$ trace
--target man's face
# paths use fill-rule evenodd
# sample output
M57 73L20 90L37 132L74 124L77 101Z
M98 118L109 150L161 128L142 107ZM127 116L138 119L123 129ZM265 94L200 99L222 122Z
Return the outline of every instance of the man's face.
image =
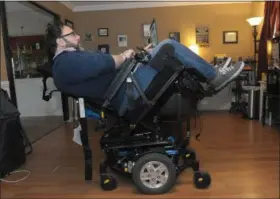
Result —
M57 42L59 47L64 48L72 47L77 48L79 47L80 43L80 36L75 33L70 27L66 26L65 25L62 29L62 34L61 38L58 38Z

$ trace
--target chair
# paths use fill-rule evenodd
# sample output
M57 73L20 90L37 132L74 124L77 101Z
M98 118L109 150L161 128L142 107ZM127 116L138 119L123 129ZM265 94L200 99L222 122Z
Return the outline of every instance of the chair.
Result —
M133 59L127 60L107 91L104 102L97 102L82 96L76 96L70 92L66 94L75 98L79 107L79 115L81 127L81 138L83 146L85 165L85 180L88 181L92 180L92 153L88 142L88 136L87 119L91 119L98 120L100 125L104 129L104 134L100 140L100 145L106 156L105 160L100 165L100 181L101 187L105 190L114 190L117 186L117 180L107 172L108 167L112 169L132 177L135 185L140 192L147 194L162 194L168 192L172 188L176 181L177 176L187 168L192 168L194 172L194 183L197 188L207 188L211 183L211 176L206 172L200 171L198 162L195 152L189 146L191 136L190 127L190 118L195 114L198 101L205 97L215 93L211 88L205 89L200 82L208 83L197 71L186 69L173 55L174 50L171 45L165 44L153 59L142 49ZM147 63L158 71L152 81L146 89L142 89L139 84L133 73L139 62ZM131 92L127 92L126 99L127 103L125 107L122 105L117 109L110 104L123 84L125 84L128 89L132 88L136 89L139 95L135 97ZM109 126L109 120L114 119L113 124ZM187 131L184 136L184 125L186 125Z

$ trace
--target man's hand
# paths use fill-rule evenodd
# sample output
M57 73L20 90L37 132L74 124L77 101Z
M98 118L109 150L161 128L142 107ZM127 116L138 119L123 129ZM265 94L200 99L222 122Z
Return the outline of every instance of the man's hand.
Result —
M130 49L125 51L121 54L127 59L132 58L136 55L134 54L136 54L134 50L132 49Z
M150 53L153 49L152 46L152 44L147 45L145 48L144 46L144 50L145 50Z
M134 50L130 49L125 51L119 55L112 55L113 58L115 62L115 67L118 68L120 67L122 63L128 59L133 58L135 55L136 54Z

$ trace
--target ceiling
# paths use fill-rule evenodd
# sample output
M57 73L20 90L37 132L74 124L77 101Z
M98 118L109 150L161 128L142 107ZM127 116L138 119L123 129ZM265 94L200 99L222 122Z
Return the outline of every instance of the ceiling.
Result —
M143 0L132 1L127 0L119 1L115 0L103 1L97 1L91 0L93 1L59 1L75 12L91 11L102 10L109 10L124 9L143 8L156 7L177 6L195 5L216 4L237 3L244 3L244 0L237 0L230 2L231 1L226 2L223 0L214 1L206 0L187 0L189 1L183 0L155 0L151 1ZM253 2L250 0L246 1L249 2Z
M48 17L53 17L53 16L46 12L34 5L26 1L6 1L5 4L6 12L10 14L13 14L15 12L34 12L38 13L43 16Z
M5 1L6 12L30 12L34 10L29 6L24 5L24 2L17 2L11 1L7 1L6 3Z

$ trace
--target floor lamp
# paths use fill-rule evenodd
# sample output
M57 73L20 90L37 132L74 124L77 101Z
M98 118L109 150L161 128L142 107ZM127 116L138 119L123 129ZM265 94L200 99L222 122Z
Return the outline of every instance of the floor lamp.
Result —
M249 18L246 20L253 28L253 33L252 33L254 41L254 65L255 63L254 72L254 77L256 80L257 68L257 52L258 54L257 48L257 44L259 41L257 39L258 34L257 30L257 26L260 25L263 19L263 17L251 17L253 18Z

